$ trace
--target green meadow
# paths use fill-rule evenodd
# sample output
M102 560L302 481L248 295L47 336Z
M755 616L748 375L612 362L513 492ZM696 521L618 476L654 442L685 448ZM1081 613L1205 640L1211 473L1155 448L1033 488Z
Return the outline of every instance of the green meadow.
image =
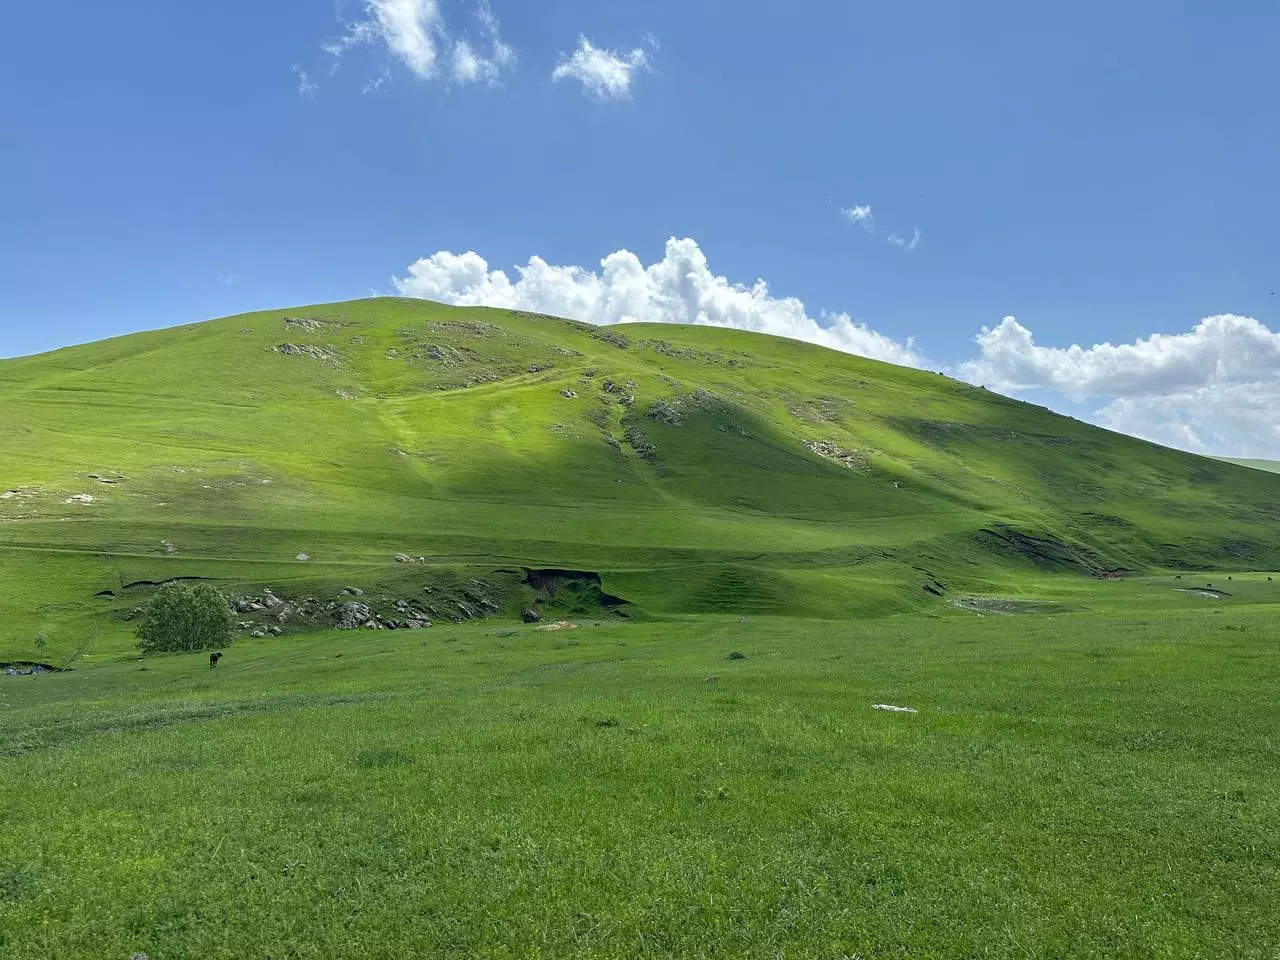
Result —
M0 957L28 958L707 957L1279 957L1280 663L1280 476L1135 441L951 379L762 336L702 327L631 325L599 329L554 318L382 299L246 315L0 363L0 664L0 763ZM212 582L242 606L240 635L215 671L204 654L140 656L133 617L159 584L179 578ZM365 605L358 630L337 630L343 606Z

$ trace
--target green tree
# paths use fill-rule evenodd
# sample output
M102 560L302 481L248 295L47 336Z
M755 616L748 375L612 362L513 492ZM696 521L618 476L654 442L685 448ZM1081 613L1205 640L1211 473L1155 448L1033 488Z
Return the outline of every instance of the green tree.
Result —
M167 652L201 650L229 645L234 640L235 622L233 613L225 597L214 587L203 583L194 587L179 583L170 583L161 587L145 608L137 633L140 648L145 652Z

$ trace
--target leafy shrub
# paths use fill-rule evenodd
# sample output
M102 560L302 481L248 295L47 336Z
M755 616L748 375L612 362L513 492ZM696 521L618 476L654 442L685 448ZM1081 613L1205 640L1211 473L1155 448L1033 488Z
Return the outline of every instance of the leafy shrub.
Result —
M213 587L204 583L193 587L180 583L172 583L162 586L145 608L137 633L140 648L145 652L170 652L199 650L230 645L234 638L235 622L234 615L225 597Z

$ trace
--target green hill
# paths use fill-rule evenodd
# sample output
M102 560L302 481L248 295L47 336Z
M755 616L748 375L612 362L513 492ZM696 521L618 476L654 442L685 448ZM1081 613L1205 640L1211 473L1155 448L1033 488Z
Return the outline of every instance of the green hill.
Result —
M29 655L33 636L46 634L50 656L128 646L128 616L154 583L175 577L212 578L229 590L258 596L266 586L290 605L283 629L331 624L334 599L347 585L367 592L372 606L409 601L436 620L519 612L536 598L547 608L645 616L700 613L870 617L941 603L958 592L995 589L1031 572L1107 577L1126 571L1280 568L1280 478L1129 439L950 379L776 338L708 327L651 325L598 328L559 319L398 299L377 299L246 315L0 362L0 559L6 588L0 596L0 655Z
M1280 473L1280 461L1253 459L1247 459L1231 458L1221 457L1222 461L1236 464L1271 473Z

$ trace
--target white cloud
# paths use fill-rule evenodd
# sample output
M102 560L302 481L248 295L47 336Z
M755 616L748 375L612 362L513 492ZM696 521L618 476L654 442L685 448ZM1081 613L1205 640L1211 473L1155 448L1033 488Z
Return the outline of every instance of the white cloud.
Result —
M846 208L841 208L840 213L850 224L860 225L869 234L876 235L878 231L878 225L870 205L856 205ZM889 233L885 239L891 244L907 251L913 251L919 247L922 241L922 237L918 228L913 227L911 237L907 238L896 232Z
M1130 344L1057 347L1036 345L1032 332L1008 316L994 329L984 328L978 336L979 358L962 365L959 372L968 380L1011 391L1040 388L1056 391L1077 402L1105 400L1093 417L1105 427L1195 451L1263 457L1280 457L1280 335L1253 318L1224 314L1202 319L1190 332L1174 335L1156 334Z
M598 100L624 99L629 96L635 73L649 69L648 54L641 48L637 48L626 54L593 46L585 36L580 36L577 49L570 55L562 53L560 61L552 73L552 80L575 79L581 83L587 95Z
M868 232L875 233L875 219L870 205L857 205L841 210L842 215L851 223L861 224Z
M353 48L363 46L382 47L391 60L401 64L420 80L431 80L440 76L442 62L447 64L448 75L453 82L463 84L482 82L495 84L503 70L515 66L515 51L501 39L498 22L487 0L478 0L473 13L479 25L479 38L455 37L449 31L439 0L365 0L364 19L345 25L345 34L321 47L337 61ZM386 74L364 88L371 93L382 85Z
M603 259L600 273L575 266L554 266L536 256L518 270L514 283L502 270L490 270L488 262L474 252L459 254L442 251L409 265L406 277L392 279L399 294L455 304L490 306L544 313L599 324L630 322L662 322L722 326L788 337L899 364L921 366L925 363L909 338L904 344L853 321L847 314L821 314L815 320L799 299L774 297L762 279L748 287L713 274L701 249L693 239L669 239L662 260L645 267L636 255L623 249Z
M300 96L306 99L314 98L318 91L318 86L311 80L306 72L296 65L294 65L293 70L298 80L298 91Z
M922 241L922 237L918 228L913 227L911 238L909 240L902 236L896 233L892 233L887 237L890 243L908 251L912 251L918 248Z

